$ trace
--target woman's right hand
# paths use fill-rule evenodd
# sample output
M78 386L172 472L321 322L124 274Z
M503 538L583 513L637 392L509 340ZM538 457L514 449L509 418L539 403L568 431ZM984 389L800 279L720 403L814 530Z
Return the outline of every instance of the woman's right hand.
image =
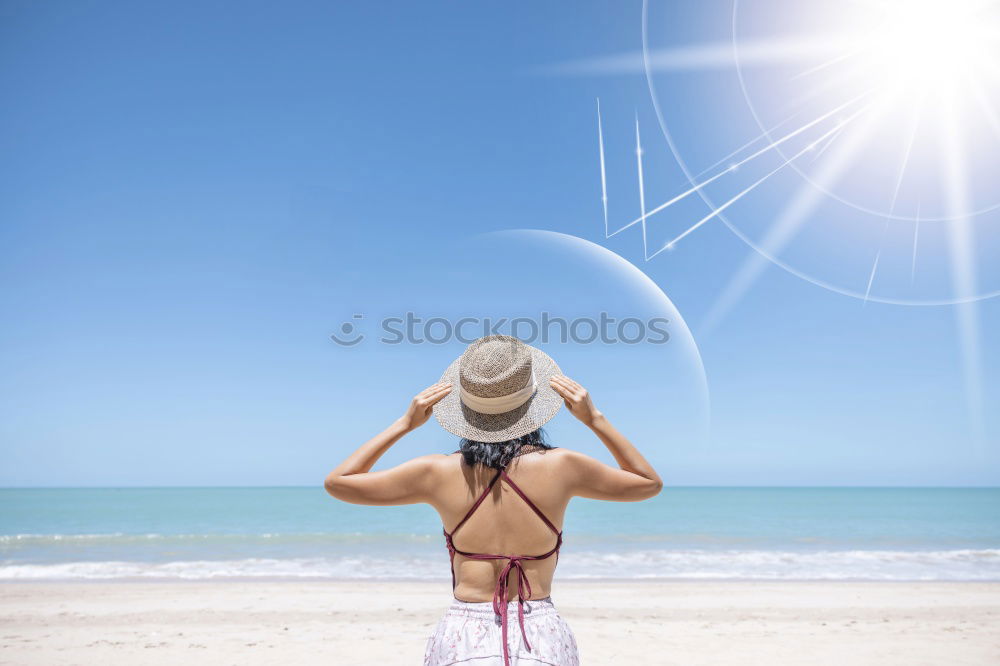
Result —
M550 385L554 391L562 397L567 408L573 415L588 427L592 427L597 420L603 415L594 405L587 390L575 381L563 375L553 375L550 379Z

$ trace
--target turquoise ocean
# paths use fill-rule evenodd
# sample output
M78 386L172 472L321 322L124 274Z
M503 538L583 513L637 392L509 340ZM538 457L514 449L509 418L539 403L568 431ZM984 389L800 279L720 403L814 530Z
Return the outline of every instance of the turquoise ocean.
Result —
M604 579L966 581L1000 580L1000 488L686 488L666 488L657 498L636 504L574 500L567 511L558 579ZM0 489L0 581L150 579L203 580L248 579L376 579L449 580L448 560L437 514L428 506L364 507L337 502L318 487Z

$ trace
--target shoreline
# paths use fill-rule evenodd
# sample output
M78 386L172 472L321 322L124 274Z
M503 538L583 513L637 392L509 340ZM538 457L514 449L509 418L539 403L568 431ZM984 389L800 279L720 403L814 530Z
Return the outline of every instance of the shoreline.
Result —
M0 643L5 663L20 664L192 664L240 663L245 664L330 663L347 664L420 664L426 640L451 600L449 581L241 581L216 581L101 581L0 583ZM713 581L571 581L556 581L551 597L577 637L584 664L630 663L720 666L740 663L841 665L845 664L1000 664L1000 583L981 582Z

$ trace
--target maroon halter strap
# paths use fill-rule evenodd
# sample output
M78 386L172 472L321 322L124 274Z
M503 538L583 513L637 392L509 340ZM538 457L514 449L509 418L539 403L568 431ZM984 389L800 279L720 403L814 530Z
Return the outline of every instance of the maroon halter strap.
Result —
M493 478L483 492L451 533L443 529L450 558L453 590L456 584L454 568L454 557L456 553L470 559L481 560L509 560L498 576L492 603L494 612L501 617L501 629L503 645L504 666L509 666L507 603L509 587L508 578L512 571L516 572L517 586L518 621L524 643L529 653L532 649L525 633L523 603L531 597L532 591L522 562L528 560L540 560L545 559L558 552L562 542L562 534L513 481L504 470L500 470ZM454 547L453 537L455 533L472 515L491 492L497 481L503 478L534 512L557 536L556 546L542 555L509 555L465 552Z

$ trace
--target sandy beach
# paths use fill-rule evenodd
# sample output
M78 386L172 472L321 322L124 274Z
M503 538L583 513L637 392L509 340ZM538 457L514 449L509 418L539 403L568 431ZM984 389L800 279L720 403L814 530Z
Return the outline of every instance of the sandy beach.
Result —
M34 583L0 584L1 662L5 664L420 664L426 638L449 601L447 583L339 582L196 582ZM558 584L553 598L577 636L584 664L853 664L1000 664L1000 583L657 582L653 583L571 582Z

